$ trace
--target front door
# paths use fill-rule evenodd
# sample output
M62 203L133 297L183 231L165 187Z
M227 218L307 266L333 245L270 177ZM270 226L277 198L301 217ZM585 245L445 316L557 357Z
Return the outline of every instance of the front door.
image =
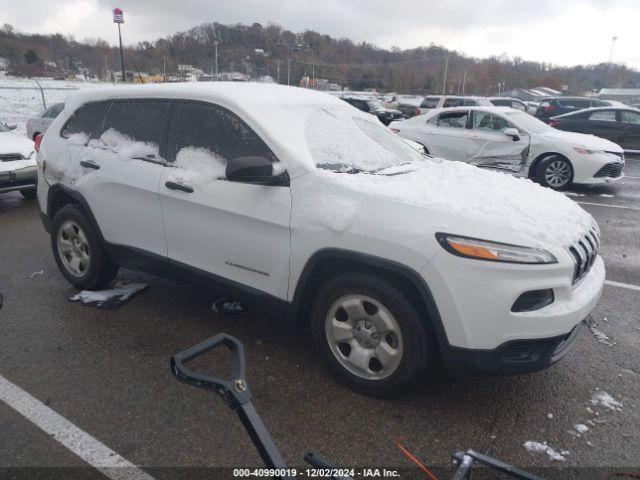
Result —
M213 104L184 101L178 103L171 123L170 150L174 167L165 169L160 184L160 192L168 250L169 261L212 274L218 278L255 289L283 299L287 298L290 246L289 226L291 205L289 186L268 186L226 181L225 176L226 163L235 158L250 156L262 156L277 162L275 155L253 130L239 117L225 108Z
M508 128L517 128L502 116L482 111L475 111L473 115L473 121L470 138L467 144L467 162L480 167L516 172L520 171L527 159L530 141L530 137L520 130L519 139L505 135L504 131Z

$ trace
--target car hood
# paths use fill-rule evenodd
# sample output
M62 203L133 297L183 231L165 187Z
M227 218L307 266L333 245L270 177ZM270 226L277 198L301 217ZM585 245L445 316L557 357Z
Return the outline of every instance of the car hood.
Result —
M525 178L519 178L503 173L481 169L464 163L426 157L424 161L385 169L372 173L349 174L318 170L320 174L335 183L363 194L362 208L367 209L366 196L386 197L398 203L421 207L425 210L425 218L441 231L510 243L516 241L522 245L535 247L568 246L578 241L595 223L592 216L565 195L540 186ZM400 205L389 206L395 210L395 215L402 215Z
M26 158L28 158L34 150L34 142L25 137L9 132L0 132L0 154L13 154L17 153Z
M572 132L565 131L554 129L550 129L542 134L537 134L538 138L544 139L557 144L557 143L570 144L571 147L582 147L591 150L597 150L622 153L623 151L621 147L615 143L594 135Z

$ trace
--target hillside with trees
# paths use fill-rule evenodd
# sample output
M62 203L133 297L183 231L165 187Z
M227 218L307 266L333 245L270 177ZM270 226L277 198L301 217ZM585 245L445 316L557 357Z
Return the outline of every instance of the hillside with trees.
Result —
M640 87L640 73L623 65L605 63L586 66L562 67L505 56L482 58L469 57L435 44L423 47L403 50L398 48L384 49L366 42L356 43L347 38L336 38L310 30L297 34L274 24L231 25L206 23L183 32L178 32L152 42L144 42L124 48L127 70L152 74L176 75L179 64L189 64L208 72L215 72L215 44L218 44L218 71L238 71L253 77L269 75L282 83L287 83L287 71L290 67L290 83L295 86L303 76L328 79L355 90L372 88L406 93L441 93L445 64L447 68L446 93L462 93L471 94L493 94L515 87L525 88L542 85L557 89L567 86L570 93L582 93L605 87ZM8 72L16 75L65 77L71 75L84 74L91 77L107 78L109 72L119 70L119 50L102 39L77 40L61 34L50 35L22 34L6 23L0 30L0 57L8 61Z

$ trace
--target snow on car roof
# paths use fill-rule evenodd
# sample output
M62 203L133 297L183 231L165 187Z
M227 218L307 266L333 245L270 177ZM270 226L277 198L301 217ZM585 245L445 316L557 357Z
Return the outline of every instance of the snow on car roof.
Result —
M310 112L325 108L338 109L348 109L352 116L358 115L357 111L347 103L334 96L321 92L295 87L258 83L220 82L194 82L192 83L181 83L116 86L83 91L69 96L67 103L68 113L85 103L102 100L140 98L162 98L192 100L215 103L231 110L239 116L266 141L294 177L300 167L305 170L313 169L315 165L306 148L305 131L306 119Z

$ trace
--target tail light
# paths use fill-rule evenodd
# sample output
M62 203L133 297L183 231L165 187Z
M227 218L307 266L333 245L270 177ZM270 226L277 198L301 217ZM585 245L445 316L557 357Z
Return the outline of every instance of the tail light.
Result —
M40 151L41 143L43 138L43 134L39 134L35 137L34 141L35 151L38 152Z
M554 127L554 128L558 126L559 122L558 120L550 120L549 125L549 126Z

